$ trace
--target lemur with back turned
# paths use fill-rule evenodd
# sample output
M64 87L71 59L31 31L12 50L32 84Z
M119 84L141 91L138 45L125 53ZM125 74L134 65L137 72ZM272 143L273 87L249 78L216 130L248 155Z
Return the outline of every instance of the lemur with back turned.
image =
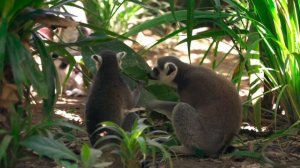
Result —
M239 130L240 128L242 116L242 108L240 99L237 91L234 85L229 81L223 77L218 75L212 70L202 67L198 67L181 62L178 58L171 56L167 56L158 59L157 66L153 68L150 74L150 79L161 81L164 84L168 85L177 89L180 98L180 102L161 101L157 100L151 102L147 105L147 109L156 111L165 115L171 120L176 135L182 145L171 148L176 152L189 155L194 154L196 148L204 151L207 156L216 157L221 153L223 153Z
M131 113L125 116L124 115L124 110L133 108L137 104L140 94L142 88L141 84L138 84L137 88L133 91L130 90L128 86L123 79L121 75L120 67L123 59L126 54L125 52L114 53L114 52L108 50L102 52L98 55L93 55L92 58L96 63L98 71L94 79L94 82L90 90L87 102L86 101L85 118L86 126L90 141L92 145L97 146L96 144L97 140L102 136L109 134L114 134L113 132L107 129L108 130L95 131L99 128L99 124L104 121L111 121L121 126L126 130L131 129L133 122L137 117L136 113Z

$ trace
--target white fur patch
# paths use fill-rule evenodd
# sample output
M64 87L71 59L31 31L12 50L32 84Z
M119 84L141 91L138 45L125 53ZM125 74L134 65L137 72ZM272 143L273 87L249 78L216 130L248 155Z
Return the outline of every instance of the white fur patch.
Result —
M120 69L122 69L122 65L121 67L122 63L122 59L127 55L127 53L123 51L116 54L116 55L118 63Z
M97 69L99 69L101 67L102 63L102 61L103 61L101 56L99 55L92 55L91 58L95 61Z
M160 74L159 79L162 83L172 87L175 87L176 89L176 85L173 81L175 78L177 74L178 70L177 66L173 63L172 62L168 62L164 65L164 69ZM175 69L171 74L167 75L167 74L170 69L170 65L175 67Z

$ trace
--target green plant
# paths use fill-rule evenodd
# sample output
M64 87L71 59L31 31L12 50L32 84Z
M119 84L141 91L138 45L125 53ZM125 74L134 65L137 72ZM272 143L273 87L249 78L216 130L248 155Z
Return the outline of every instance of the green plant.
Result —
M92 167L97 168L103 168L108 166L112 163L106 162L99 162L99 158L101 158L102 154L103 153L99 150L94 149L89 147L88 146L87 144L83 144L81 149L80 156L77 155L62 143L54 139L41 136L31 136L23 141L21 144L26 147L36 152L41 156L45 156L52 159L59 165L63 167L70 168L79 167L88 168Z
M286 119L292 123L300 119L300 96L300 82L299 78L300 72L300 61L299 57L300 47L299 35L300 37L299 22L299 9L300 5L298 1L283 1L271 0L259 1L251 0L249 3L249 8L243 6L236 2L228 1L239 13L240 16L250 21L254 30L248 35L250 36L256 33L258 37L250 42L250 46L247 51L250 55L251 51L259 51L259 60L261 64L260 68L264 74L263 82L267 89L271 90L276 100L274 103L276 106L274 112L275 128L276 126L276 119L279 107L285 111L286 115Z
M142 12L141 11L143 10L143 6L147 6L141 1L142 2L130 0L129 1L123 0L118 1L118 0L92 1L86 0L84 1L83 1L85 8L86 13L88 17L89 23L90 24L96 25L102 27L103 29L110 30L116 32L122 32L127 31L130 25L131 24L137 21L137 14Z
M26 150L21 145L23 140L39 134L44 135L47 133L49 134L48 129L53 126L63 124L61 123L52 121L53 110L56 99L60 89L58 83L56 71L52 59L49 55L48 49L44 42L38 34L38 29L42 27L41 25L69 26L75 23L56 16L55 11L39 9L45 4L43 0L25 0L21 2L17 1L0 1L0 80L0 93L1 97L0 102L1 117L5 117L1 122L1 130L0 138L1 142L0 157L0 163L1 167L12 167L16 164L17 160L24 157ZM32 115L31 100L34 100L30 93L30 87L37 92L37 99L42 99L42 118L40 123L32 123ZM53 1L51 3L57 3Z
M99 128L100 129L106 128L112 130L117 133L118 136L113 135L109 135L105 137L98 140L97 143L109 140L115 140L119 141L114 145L118 147L117 151L113 151L120 156L123 163L127 168L136 168L140 167L142 162L147 160L149 156L152 156L153 162L155 162L156 154L157 151L161 152L164 158L170 161L170 165L172 166L171 157L170 159L170 154L166 148L161 144L155 141L155 139L151 137L152 133L150 132L147 133L146 130L150 127L144 123L144 119L140 119L135 122L132 128L131 132L124 131L121 127L116 124L112 122L102 122L103 127ZM111 147L112 144L107 144L100 148L101 149Z
M150 48L176 35L181 32L186 32L186 39L179 43L187 42L187 50L189 50L191 41L199 39L213 37L213 42L204 56L201 62L206 58L209 50L215 45L214 56L216 57L219 42L224 35L229 36L232 40L234 44L232 48L238 51L240 59L238 65L233 73L232 81L239 86L242 78L245 74L249 76L254 77L250 84L250 88L249 101L245 102L245 105L249 105L253 107L255 124L260 130L261 126L261 119L262 115L261 100L271 93L274 97L276 106L275 110L269 109L265 109L269 112L273 113L276 126L276 118L279 113L279 108L285 111L286 118L291 124L299 119L299 104L300 100L299 91L300 90L299 75L299 2L290 0L288 1L268 0L260 1L256 0L244 1L238 1L224 0L230 6L223 7L218 0L214 1L215 5L214 7L215 11L194 9L192 0L187 2L187 10L172 11L147 21L134 27L124 35L129 37L138 33L144 30L164 24L170 24L185 20L186 24L159 40ZM198 25L205 22L210 22L215 24L216 28L201 32L195 35L191 33ZM221 64L231 50L219 61L213 63L213 68ZM260 87L265 87L264 93L256 94ZM252 64L253 60L259 63Z
M30 9L30 7L41 6L43 1L29 1L29 0L21 3L17 3L13 1L6 1L1 5L2 9L0 26L1 32L1 51L0 75L3 83L4 80L12 81L18 86L18 93L21 98L23 95L23 88L32 86L44 101L44 107L43 111L50 117L50 113L52 110L55 99L55 88L56 90L55 82L56 76L54 67L50 57L49 57L41 40L33 30L34 23L32 21L35 12L25 11ZM42 71L39 67L32 54L29 52L28 43L32 32L33 38L33 44L35 48L40 54L39 56L42 63ZM11 76L4 76L9 71L13 72ZM10 68L5 69L5 65ZM21 15L23 11L24 16ZM9 79L4 79L5 77Z
M41 137L46 135L51 136L55 136L49 131L51 127L52 128L59 128L60 131L55 134L56 136L60 134L64 135L59 138L67 137L71 137L73 133L69 132L63 132L64 128L74 129L82 131L82 129L65 121L62 120L52 121L47 120L40 123L34 124L33 125L31 116L27 116L24 120L24 110L20 108L17 112L10 111L10 130L0 129L1 142L0 147L0 163L1 167L14 167L18 160L23 159L27 157L27 153L26 149L23 144L25 142L29 139L34 139L35 136ZM31 140L31 143L40 143L37 141Z

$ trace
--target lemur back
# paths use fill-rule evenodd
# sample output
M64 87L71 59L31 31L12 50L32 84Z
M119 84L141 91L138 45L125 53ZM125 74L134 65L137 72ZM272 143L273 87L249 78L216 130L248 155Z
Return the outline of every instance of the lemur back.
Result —
M94 145L99 137L108 134L114 134L109 130L104 130L95 132L101 122L106 121L112 121L122 126L124 118L124 110L133 108L137 102L139 95L140 88L132 92L131 91L123 79L121 75L120 66L122 58L127 54L125 52L115 53L111 51L104 51L97 55L92 56L96 63L98 68L98 71L94 79L94 82L90 90L89 96L86 105L85 115L87 132L88 132L91 144Z

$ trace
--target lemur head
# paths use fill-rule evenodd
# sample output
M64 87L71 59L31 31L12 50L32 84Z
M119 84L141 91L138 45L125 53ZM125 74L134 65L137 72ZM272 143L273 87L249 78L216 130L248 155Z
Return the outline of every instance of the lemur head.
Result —
M158 80L162 83L172 87L176 87L175 79L178 74L178 72L180 69L179 67L183 65L184 63L179 60L178 58L171 56L167 56L158 59L157 64L152 70L149 75L149 78L153 80Z
M111 51L103 51L98 55L96 54L91 56L91 58L95 61L97 69L101 68L103 63L107 64L107 66L115 66L112 64L116 63L121 70L122 60L126 55L126 52L121 52L115 53Z

